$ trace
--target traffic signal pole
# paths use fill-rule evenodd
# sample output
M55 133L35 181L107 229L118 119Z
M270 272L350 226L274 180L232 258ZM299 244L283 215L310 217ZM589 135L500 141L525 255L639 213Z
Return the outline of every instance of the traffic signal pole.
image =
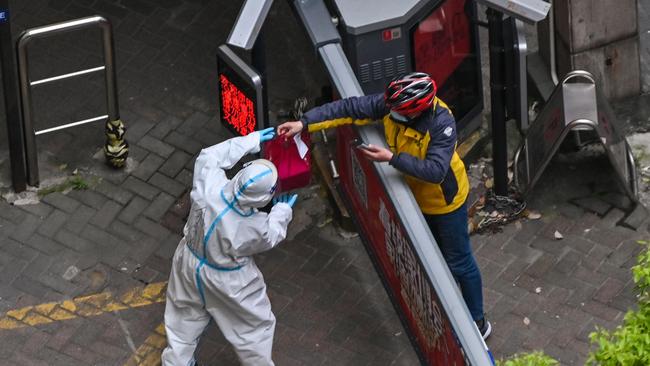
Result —
M8 135L12 183L15 192L23 192L26 188L26 173L24 143L24 134L20 111L20 100L17 82L17 74L15 64L15 59L14 46L11 30L9 4L9 0L0 0L0 59L3 85L3 89L7 130Z

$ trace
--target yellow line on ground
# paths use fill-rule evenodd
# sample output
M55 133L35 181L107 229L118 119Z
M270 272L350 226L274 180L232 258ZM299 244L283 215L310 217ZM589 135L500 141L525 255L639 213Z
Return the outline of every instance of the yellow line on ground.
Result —
M123 366L153 366L161 364L161 353L166 344L166 336L164 324L159 324L155 330L144 342L129 359Z
M140 307L162 302L165 300L165 289L167 281L149 284L143 287L138 287L130 290L120 296L115 296L109 292L102 293L79 297L69 300L41 304L8 311L0 320L0 330L6 330L39 325L82 317L96 316L106 313Z

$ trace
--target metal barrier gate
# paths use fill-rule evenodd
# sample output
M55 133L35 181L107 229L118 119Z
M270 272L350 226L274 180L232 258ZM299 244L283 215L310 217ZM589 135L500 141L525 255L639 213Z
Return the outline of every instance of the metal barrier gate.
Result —
M99 16L91 16L74 20L28 29L20 35L17 42L18 64L23 119L25 135L25 143L28 183L33 186L37 186L39 181L38 162L36 144L36 136L88 123L107 119L106 130L107 140L104 150L108 163L116 168L124 166L128 152L128 145L124 139L125 127L119 117L119 112L112 27L110 22L106 18ZM34 131L31 92L33 86L93 73L104 70L105 79L107 114L69 123L38 131ZM66 32L85 29L91 27L100 27L102 34L104 65L34 81L30 79L27 47L32 40Z
M604 146L607 155L627 195L636 203L638 191L636 168L633 155L625 137L618 129L616 118L606 99L596 87L593 75L586 71L575 70L569 73L556 87L549 100L537 118L531 125L521 146L516 152L514 162L514 177L515 183L524 195L528 194L540 178L544 170L569 132L585 130L595 132ZM584 82L574 82L579 79Z

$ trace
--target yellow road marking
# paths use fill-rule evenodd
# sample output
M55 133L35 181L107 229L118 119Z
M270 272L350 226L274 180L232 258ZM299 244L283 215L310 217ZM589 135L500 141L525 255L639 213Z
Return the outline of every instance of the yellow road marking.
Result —
M81 317L97 316L106 313L150 305L156 303L165 302L165 289L167 281L147 285L143 287L138 287L128 291L120 296L116 297L109 292L79 297L69 300L41 304L8 311L0 320L0 330L6 330L39 325Z
M159 324L155 330L126 362L123 366L152 366L161 364L161 353L166 344L166 336L164 324Z

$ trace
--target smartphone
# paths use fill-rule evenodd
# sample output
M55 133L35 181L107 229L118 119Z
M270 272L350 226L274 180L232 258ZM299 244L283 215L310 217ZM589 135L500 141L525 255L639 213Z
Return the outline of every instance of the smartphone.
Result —
M368 144L365 144L362 140L358 139L354 139L352 143L357 148L364 149L368 149L370 148Z

